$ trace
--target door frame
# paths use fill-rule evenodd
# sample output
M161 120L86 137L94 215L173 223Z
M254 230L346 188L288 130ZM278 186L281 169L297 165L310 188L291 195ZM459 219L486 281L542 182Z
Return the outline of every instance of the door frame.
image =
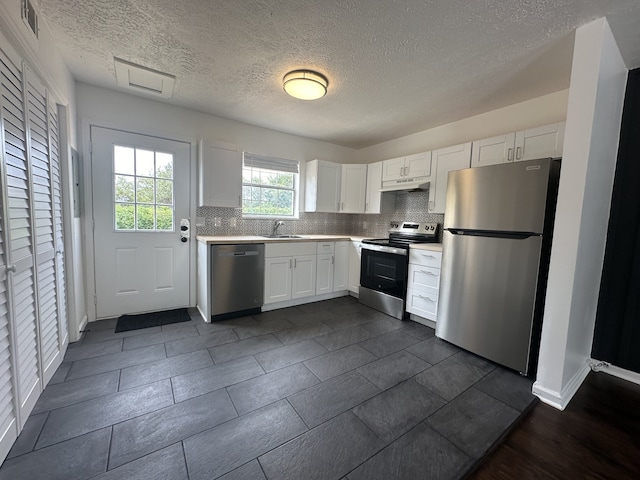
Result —
M81 214L84 236L84 243L85 282L86 288L85 294L87 317L87 322L96 321L96 286L95 263L94 234L93 201L92 183L93 179L91 143L91 127L98 127L173 141L185 143L190 146L189 161L189 217L191 225L191 238L189 244L189 307L195 307L196 303L196 189L196 148L197 142L195 138L188 139L178 138L174 135L150 130L131 127L125 122L113 122L87 118L82 121L82 150L83 154L80 160L82 173L81 198L82 196ZM83 321L80 330L84 330L86 326Z

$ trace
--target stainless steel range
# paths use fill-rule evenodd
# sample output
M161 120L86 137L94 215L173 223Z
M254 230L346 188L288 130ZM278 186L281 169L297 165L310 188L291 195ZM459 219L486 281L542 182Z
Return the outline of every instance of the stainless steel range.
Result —
M406 315L405 306L409 257L409 245L416 243L436 243L439 227L438 223L392 222L388 238L380 239L365 239L362 243L359 302L399 319L404 319Z

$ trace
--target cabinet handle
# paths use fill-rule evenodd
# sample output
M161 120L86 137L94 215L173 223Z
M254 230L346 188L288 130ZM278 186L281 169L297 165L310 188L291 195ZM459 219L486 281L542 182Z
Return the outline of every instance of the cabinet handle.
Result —
M16 266L14 265L4 267L6 268L6 272L9 272L16 273Z
M431 299L433 298L427 297L423 297L425 296L418 295L418 298L435 303L435 300Z
M517 147L516 150L516 160L519 160L521 157L521 147Z
M332 256L331 259L331 264L334 265L334 256Z
M513 159L513 148L509 148L508 151L507 157L507 161L512 161Z
M435 259L436 257L432 255L426 254L422 254L423 257L428 258Z
M433 276L437 276L437 275L429 271L420 270L419 272L427 275Z
M294 269L295 268L297 268L297 261L294 257L293 262Z
M239 195L238 206L241 207L242 207L242 196L241 194Z
M340 211L340 204L338 201L337 206L337 211Z
M368 209L369 203L366 202L365 205L365 211L369 210Z

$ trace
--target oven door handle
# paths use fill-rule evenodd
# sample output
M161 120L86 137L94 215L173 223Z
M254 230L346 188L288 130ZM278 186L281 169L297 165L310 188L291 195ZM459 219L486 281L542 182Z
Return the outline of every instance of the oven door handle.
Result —
M369 250L379 252L394 254L398 255L407 256L407 251L406 249L391 247L372 244L362 243L362 250Z

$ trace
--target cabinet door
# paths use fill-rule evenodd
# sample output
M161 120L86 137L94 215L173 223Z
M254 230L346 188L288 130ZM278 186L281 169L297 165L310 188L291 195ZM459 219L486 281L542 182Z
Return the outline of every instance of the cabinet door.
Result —
M354 293L359 293L360 280L361 258L361 242L350 242L349 259L349 285L348 290Z
M431 168L432 152L429 151L411 155L405 157L405 177L427 177L431 175Z
M293 257L293 272L291 298L294 299L315 295L316 289L316 255L307 255L301 256Z
M364 213L372 214L391 213L394 211L395 203L395 192L379 192L382 185L382 181L383 161L368 164L367 169L366 191L365 200L365 209Z
M333 291L340 291L348 289L349 275L349 247L351 242L342 241L335 243L335 253L333 269Z
M317 256L316 290L315 293L319 295L333 292L334 270L334 256L333 252L328 254L321 254Z
M341 182L341 165L329 162L319 161L317 172L317 188L316 211L321 212L337 212L339 203Z
M265 287L264 302L265 304L283 301L291 299L292 285L292 275L293 261L292 257L278 257L274 258L267 258L265 262Z
M340 212L345 213L364 213L365 207L366 182L367 168L365 164L346 164L342 166L340 205Z
M558 123L516 132L515 137L515 161L522 161L534 159L551 157L552 158L561 157L564 139L565 122Z
M404 177L404 173L405 161L405 157L396 158L383 161L383 165L382 182L387 181L398 180Z
M514 149L515 133L507 134L481 140L474 141L472 150L471 167L479 167L508 162L513 160L514 156Z
M199 150L198 167L198 206L232 207L237 208L241 207L242 183L242 153L239 147L235 145L221 142L209 141L201 141Z
M471 142L438 150L434 154L435 158L436 172L435 182L431 182L429 193L430 200L429 205L429 211L432 213L445 213L445 208L448 174L451 171L467 168L470 166L471 148Z
M430 320L436 321L437 317L437 313L438 297L432 294L425 293L425 292L408 289L407 294L406 308L408 312Z

